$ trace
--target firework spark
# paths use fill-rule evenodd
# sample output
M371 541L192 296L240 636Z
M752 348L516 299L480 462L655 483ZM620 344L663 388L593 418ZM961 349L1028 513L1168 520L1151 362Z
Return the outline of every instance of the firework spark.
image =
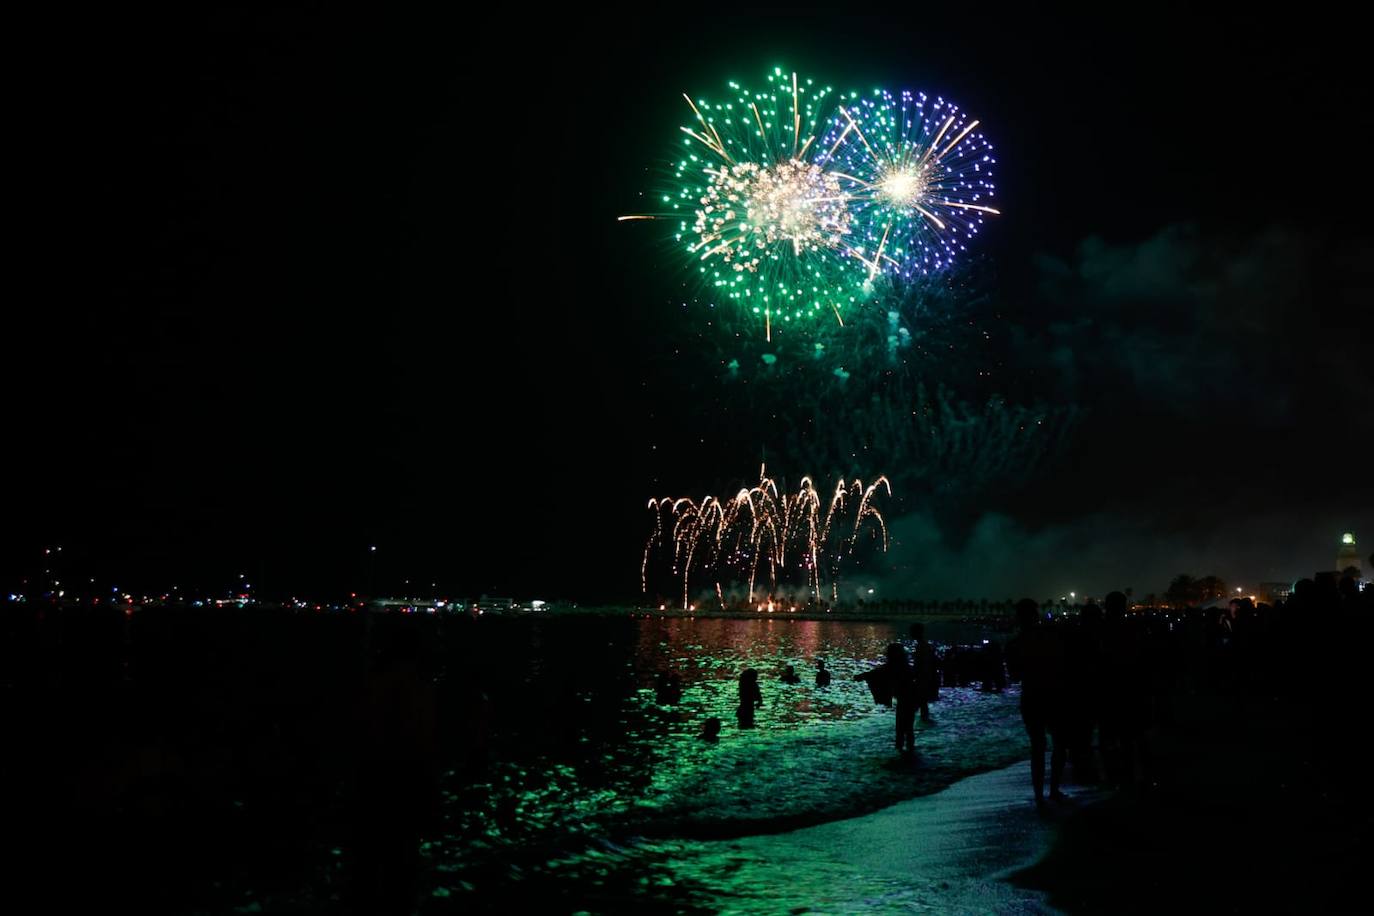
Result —
M650 561L657 551L670 558L671 573L681 577L684 610L689 608L692 572L711 572L718 600L725 604L719 581L725 576L747 583L747 601L753 607L760 571L764 574L770 602L781 581L795 577L801 579L818 604L825 584L829 584L832 602L837 598L840 567L844 558L852 555L866 531L887 551L887 525L873 501L879 490L891 496L891 486L885 476L865 486L858 478L848 483L841 478L827 501L808 478L802 478L796 493L781 493L775 480L761 468L759 483L728 498L705 496L699 503L689 498L650 498L647 508L654 513L654 527L646 545L641 568L642 586L647 593Z

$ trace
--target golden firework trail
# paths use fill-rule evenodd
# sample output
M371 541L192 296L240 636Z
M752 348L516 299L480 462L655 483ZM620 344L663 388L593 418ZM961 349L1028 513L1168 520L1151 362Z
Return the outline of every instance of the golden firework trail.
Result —
M784 578L800 577L816 602L821 603L823 586L828 585L832 603L837 597L841 560L852 555L865 532L870 532L885 553L888 543L886 524L874 501L880 490L890 497L891 485L884 475L866 485L859 479L838 481L829 502L823 500L810 477L803 478L794 493L780 491L777 481L761 468L759 482L726 498L708 495L697 501L687 497L649 499L647 507L654 515L653 529L646 544L641 565L641 586L647 594L651 559L657 552L670 557L671 574L681 578L683 609L689 609L692 572L712 571L717 599L726 605L720 581L727 573L747 583L747 600L752 608L762 570L770 598Z

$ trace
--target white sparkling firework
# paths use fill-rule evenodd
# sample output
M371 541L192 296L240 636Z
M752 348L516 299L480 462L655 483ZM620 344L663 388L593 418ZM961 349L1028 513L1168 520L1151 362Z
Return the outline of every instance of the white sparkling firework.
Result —
M903 92L897 95L878 89L869 98L853 94L839 105L819 146L818 164L841 179L841 186L851 195L853 218L849 250L868 267L870 280L880 272L909 277L946 268L977 234L985 216L1000 212L991 206L995 188L992 171L996 163L992 146L956 106L941 98L930 99L923 93Z
M811 164L793 159L771 166L748 162L707 170L711 180L699 202L694 228L698 238L695 248L703 259L716 255L736 271L755 271L776 243L787 242L794 256L841 246L850 226L850 195L842 189L839 177Z

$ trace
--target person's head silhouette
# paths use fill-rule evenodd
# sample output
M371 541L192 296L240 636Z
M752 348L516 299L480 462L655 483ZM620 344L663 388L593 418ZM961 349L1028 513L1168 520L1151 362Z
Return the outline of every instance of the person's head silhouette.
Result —
M1106 595L1104 600L1105 612L1105 619L1111 622L1117 622L1121 620L1126 610L1126 597L1121 591L1113 591Z
M712 716L706 719L703 723L701 732L699 736L702 740L712 741L717 740L721 731L722 723L720 718Z

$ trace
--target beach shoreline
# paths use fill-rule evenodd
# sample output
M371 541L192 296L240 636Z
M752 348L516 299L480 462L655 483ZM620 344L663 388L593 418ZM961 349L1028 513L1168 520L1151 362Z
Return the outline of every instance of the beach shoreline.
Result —
M1031 794L1028 758L1014 764L966 777L938 792L902 801L871 813L782 833L711 844L701 874L693 876L705 887L711 887L716 874L729 874L728 889L720 899L720 912L904 912L927 908L946 913L1054 913L1046 893L1008 879L1042 860L1053 849L1060 821L1072 811L1094 803L1102 794L1088 790L1054 812L1038 813Z
M947 913L1343 912L1357 911L1348 902L1374 834L1369 804L1358 792L1361 761L1350 727L1340 727L1344 705L1277 700L1242 700L1212 691L1177 696L1177 710L1170 724L1149 734L1154 767L1147 785L1121 790L1065 783L1069 801L1037 811L1030 786L1029 760L963 778L938 792L902 801L873 812L784 832L715 843L717 864L732 876L720 912L901 912L928 908Z

